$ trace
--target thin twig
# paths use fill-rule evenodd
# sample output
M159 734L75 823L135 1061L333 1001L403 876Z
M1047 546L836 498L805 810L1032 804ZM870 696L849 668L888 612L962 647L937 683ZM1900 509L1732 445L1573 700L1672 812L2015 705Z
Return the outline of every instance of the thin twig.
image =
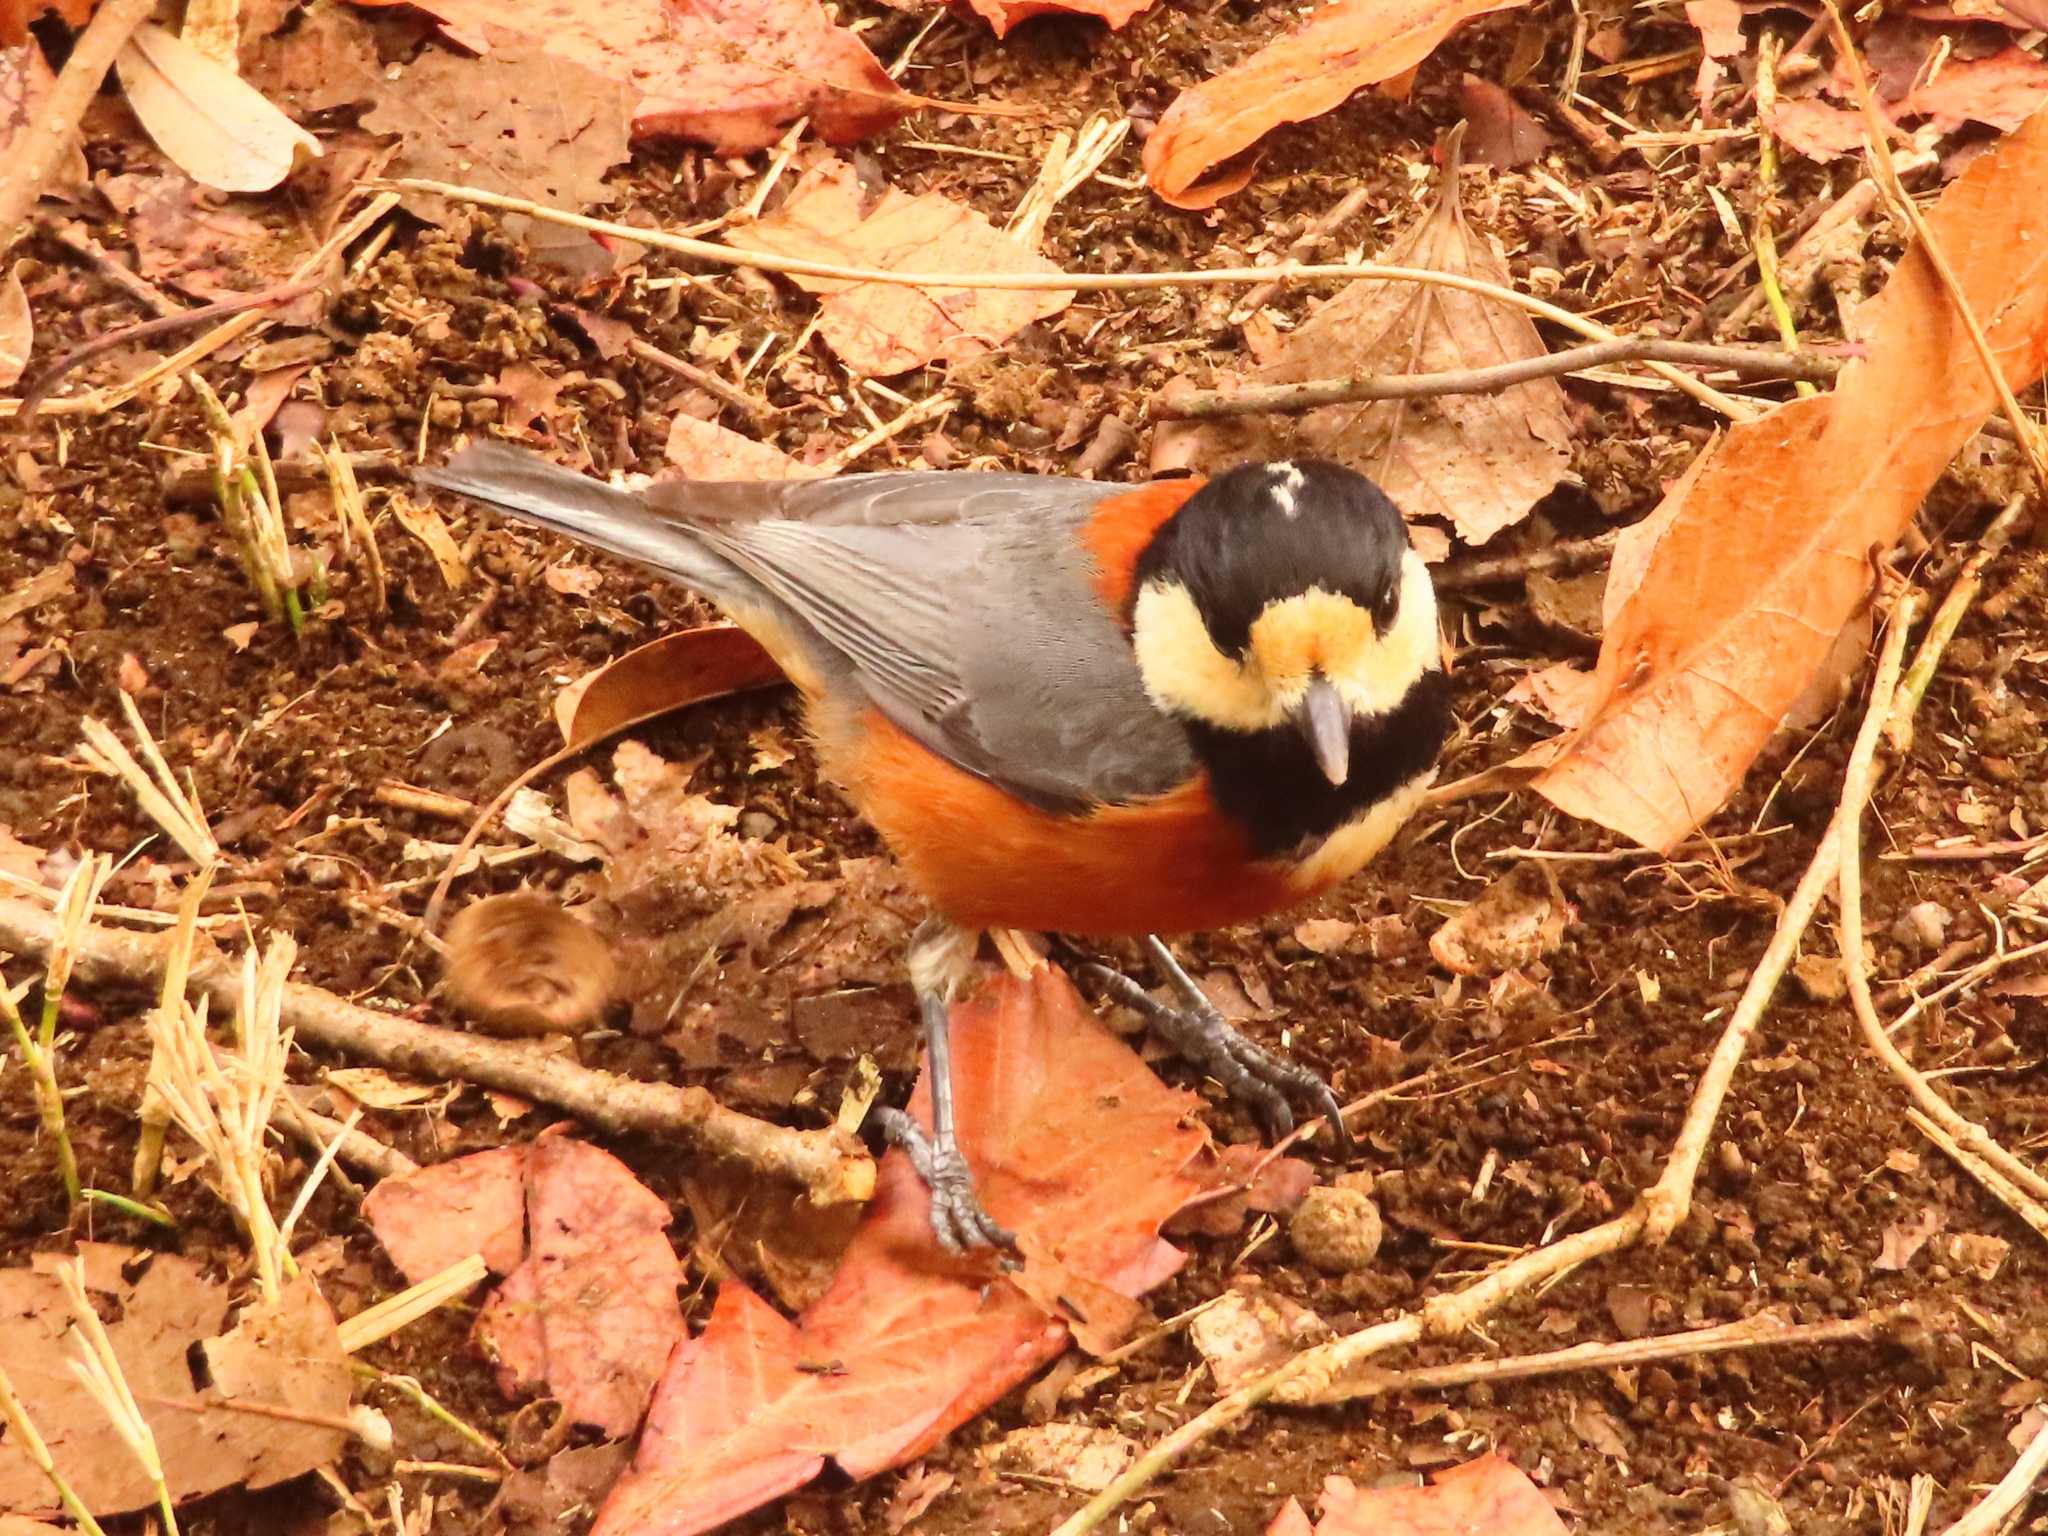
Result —
M1332 404L1462 394L1492 394L1535 380L1623 362L1655 361L1728 370L1747 376L1831 380L1843 367L1843 361L1810 353L1677 341L1654 337L1626 337L1480 368L1409 374L1364 374L1286 384L1197 391L1155 398L1150 410L1159 419L1209 419L1250 414L1303 412Z
M738 411L760 430L771 426L779 414L773 406L737 388L715 373L675 356L636 336L628 342L628 351L634 357L653 364L704 390L726 405Z
M0 179L0 256L11 250L23 233L28 216L73 144L84 114L133 31L155 10L155 0L106 0L77 39L63 70L39 112L10 147L7 172Z
M2006 1529L2006 1522L2021 1510L2044 1475L2048 1475L2048 1427L2037 1431L2008 1472L1984 1498L1944 1532L1942 1536L1989 1536Z
M850 443L815 466L820 475L839 474L878 447L913 427L943 417L955 408L956 403L952 397L942 392L918 401L887 422Z
M1461 273L1369 263L1297 264L1156 272L921 272L857 266L737 248L648 228L613 223L476 187L409 178L372 183L393 193L417 192L499 210L730 266L800 276L933 289L972 289L1049 292L1099 292L1283 282L1380 280L1442 287L1477 295L1523 310L1595 341L1613 341L1618 334L1593 320L1514 289ZM1676 387L1731 419L1748 419L1752 410L1671 365L1653 362L1648 366Z
M596 1071L518 1044L459 1033L361 1008L310 984L290 982L283 989L282 1018L301 1045L317 1045L397 1070L448 1081L468 1081L553 1105L606 1132L651 1134L681 1140L800 1184L818 1204L866 1200L873 1192L874 1164L858 1143L833 1131L789 1129L727 1109L701 1088L642 1082ZM78 975L87 981L145 983L162 972L165 948L155 936L88 927L78 949ZM0 950L45 954L56 937L56 920L38 905L0 898ZM242 990L239 967L215 953L194 957L191 982L226 1010L238 1005Z
M1608 562L1619 537L1619 530L1580 540L1563 541L1520 554L1470 557L1440 565L1432 574L1436 592L1468 590L1518 581L1537 573L1568 574L1591 569Z

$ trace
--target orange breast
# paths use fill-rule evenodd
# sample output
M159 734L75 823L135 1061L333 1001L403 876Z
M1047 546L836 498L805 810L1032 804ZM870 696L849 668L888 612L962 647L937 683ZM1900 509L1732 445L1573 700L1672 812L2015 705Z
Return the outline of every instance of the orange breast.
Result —
M1308 893L1289 880L1285 868L1252 860L1242 835L1218 812L1202 778L1157 799L1071 816L1038 810L942 760L871 709L855 720L830 721L830 706L813 718L826 765L942 914L965 927L1014 927L1101 936L1188 932L1245 922L1299 901Z

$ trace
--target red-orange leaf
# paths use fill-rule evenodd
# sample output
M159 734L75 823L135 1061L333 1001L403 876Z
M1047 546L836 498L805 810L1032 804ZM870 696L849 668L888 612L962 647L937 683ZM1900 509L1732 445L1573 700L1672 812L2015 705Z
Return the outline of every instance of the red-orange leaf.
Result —
M1075 14L1093 17L1106 21L1113 30L1119 29L1133 17L1151 6L1155 0L966 0L968 7L987 20L998 37L1005 36L1010 28L1027 19L1044 14Z
M1720 806L1828 655L1849 618L1872 590L1871 552L1892 545L1949 462L1997 406L1990 379L1930 260L1916 245L1868 309L1868 355L1846 366L1831 394L1793 401L1734 429L1688 470L1652 517L1628 531L1615 554L1615 573L1641 572L1610 599L1586 724L1559 748L1547 743L1538 789L1560 807L1662 849L1685 835ZM1942 196L1929 221L2012 386L2022 390L2048 368L2048 111L1980 157Z
M1203 1138L1186 1124L1193 1096L1164 1087L1132 1051L1088 1016L1065 977L1043 968L1028 982L1004 976L952 1016L959 1133L990 1213L1019 1234L1027 1265L1015 1279L994 1274L985 1260L951 1259L938 1249L928 1226L928 1194L901 1152L884 1158L875 1200L830 1289L792 1324L736 1282L724 1285L705 1333L679 1348L658 1392L634 1466L600 1511L592 1536L688 1536L808 1482L830 1458L856 1479L915 1458L1066 1346L1070 1326L1091 1327L1178 1266L1181 1255L1157 1236L1159 1224L1195 1187L1182 1171ZM1032 1297L1061 1297L1058 1315ZM923 1116L926 1093L921 1086L911 1107Z
M1292 1499L1268 1529L1267 1536L1565 1536L1566 1526L1540 1490L1513 1463L1492 1454L1437 1473L1433 1484L1421 1488L1359 1489L1348 1479L1335 1475L1326 1480L1320 1501L1321 1519L1313 1525Z
M1176 207L1207 208L1249 183L1254 167L1246 162L1209 177L1209 171L1241 154L1277 125L1307 120L1333 110L1360 89L1396 77L1423 61L1456 26L1473 17L1523 4L1526 0L1334 0L1297 29L1233 68L1184 92L1164 113L1144 149L1143 163L1154 192Z

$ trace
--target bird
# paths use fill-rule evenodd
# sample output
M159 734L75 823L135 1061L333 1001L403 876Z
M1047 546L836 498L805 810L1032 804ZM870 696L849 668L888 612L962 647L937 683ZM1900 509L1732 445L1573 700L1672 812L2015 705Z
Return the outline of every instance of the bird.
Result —
M931 1131L885 1105L873 1111L881 1137L904 1148L932 1193L931 1226L945 1249L1013 1248L1013 1238L982 1209L953 1121L947 1012L987 929L1037 930L1071 941L1137 939L1178 1001L1165 1004L1111 966L1085 968L1280 1136L1293 1127L1293 1098L1317 1108L1348 1147L1336 1099L1321 1077L1233 1030L1159 938L1255 921L1334 888L1379 853L1425 797L1452 722L1433 585L1398 509L1367 476L1332 462L1292 458L1134 486L1053 475L971 470L882 472L763 482L663 481L627 488L580 474L510 444L484 440L416 479L628 560L707 597L766 648L799 689L822 769L877 831L933 910L908 947L934 1091Z

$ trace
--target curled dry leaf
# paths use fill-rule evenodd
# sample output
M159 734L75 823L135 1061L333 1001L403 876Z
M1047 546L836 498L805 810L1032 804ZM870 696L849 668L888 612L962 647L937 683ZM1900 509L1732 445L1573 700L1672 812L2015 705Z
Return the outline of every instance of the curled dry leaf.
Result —
M727 231L727 242L743 249L856 266L915 271L1056 273L1060 268L993 226L981 213L934 192L911 196L891 187L871 206L853 165L835 158L809 170L774 216ZM789 279L807 291L825 296L819 310L818 332L849 369L860 375L890 376L941 358L954 363L985 353L1034 321L1060 313L1074 300L1071 291L1026 292L983 289L926 289L798 276Z
M732 624L715 624L677 632L631 650L567 686L555 699L554 713L566 746L582 747L639 723L695 703L787 681L776 663L752 636Z
M12 387L23 375L33 347L34 333L33 316L21 276L23 263L17 262L8 271L4 280L0 282L0 388Z
M985 1261L950 1258L938 1249L928 1223L929 1195L903 1152L884 1157L875 1199L829 1291L792 1323L738 1282L723 1283L707 1330L678 1348L656 1398L633 1468L600 1510L592 1536L679 1536L707 1530L815 1478L829 1457L856 1480L914 1459L1066 1347L1072 1304L1104 1311L1158 1283L1180 1265L1180 1255L1157 1237L1159 1224L1192 1189L1181 1171L1202 1138L1183 1121L1193 1097L1162 1085L1134 1053L1088 1016L1066 978L1042 966L1028 982L1003 974L952 1015L958 1129L990 1213L1019 1234L1027 1264L1018 1275L993 1274ZM913 1113L929 1114L923 1085L912 1098Z
M1327 1478L1320 1498L1320 1520L1313 1525L1292 1499L1268 1529L1267 1536L1566 1536L1567 1527L1539 1488L1512 1463L1490 1454L1435 1474L1434 1483L1422 1488L1361 1489L1341 1475Z
M275 1309L246 1308L232 1330L225 1330L229 1291L183 1257L84 1244L87 1289L113 1307L106 1331L126 1379L155 1437L173 1498L181 1501L240 1484L259 1489L298 1476L340 1455L348 1437L337 1424L348 1412L353 1388L331 1312L309 1280L288 1285ZM0 1271L0 1317L5 1319L5 1367L67 1480L94 1513L109 1514L154 1505L154 1486L103 1410L74 1374L73 1321L53 1266L71 1262L70 1255L41 1255L35 1268ZM29 1513L54 1504L43 1475L11 1436L0 1437L0 1509ZM195 1389L192 1357L197 1347L218 1372L205 1389Z
M633 130L636 137L677 136L706 143L723 153L743 153L773 144L787 124L807 115L819 135L831 143L851 143L883 130L902 116L918 101L895 84L856 35L830 21L816 0L623 0L528 0L514 9L494 0L412 0L440 21L452 41L481 54L507 29L516 30L564 63L623 82L634 91ZM361 5L396 4L406 0L357 0Z
M448 931L443 987L452 1005L497 1033L544 1034L573 1031L594 1021L612 999L616 970L609 947L597 930L538 892L513 892L474 901L457 915Z
M1429 940L1430 953L1439 965L1459 975L1492 975L1529 966L1557 949L1575 913L1541 867L1525 863L1499 879L1439 927Z
M2048 62L2014 45L1983 59L1950 59L1930 81L1917 86L1887 110L1897 118L1926 117L1939 132L1948 133L1973 120L2009 133L2048 103Z
M1872 589L1870 552L1890 548L1949 461L1996 407L1991 382L1930 260L1916 246L1864 312L1871 327L1867 355L1847 365L1831 394L1791 402L1732 430L1688 469L1653 516L1625 532L1614 561L1639 564L1640 581L1608 614L1587 723L1547 758L1534 785L1559 807L1662 849L1682 838L1721 806ZM1945 191L1929 220L2013 387L2022 390L2048 367L2048 111L1980 157Z
M154 23L143 23L117 57L116 66L130 108L165 154L195 180L221 191L267 192L282 182L300 159L320 156L321 145L233 71Z
M1081 15L1104 20L1113 30L1120 29L1133 17L1150 8L1155 0L964 0L968 7L987 21L998 37L1005 36L1010 28L1025 20L1042 15Z
M1326 406L1297 417L1238 417L1203 423L1194 434L1196 459L1204 468L1305 454L1347 464L1372 476L1407 516L1442 518L1468 543L1480 544L1521 518L1569 469L1569 422L1559 381L1546 377L1499 392ZM1314 310L1245 381L1265 385L1363 373L1392 374L1485 367L1546 354L1547 349L1526 314L1468 293L1412 284L1358 282ZM1512 283L1489 239L1467 226L1458 202L1457 133L1446 141L1446 172L1434 206L1377 256L1384 262Z
M666 460L687 478L712 481L757 481L816 477L817 471L790 458L779 449L712 422L680 414L673 419L665 447Z
M1300 27L1228 71L1183 92L1165 112L1144 147L1143 164L1152 189L1166 202L1187 209L1207 208L1248 184L1256 166L1244 162L1209 175L1279 125L1307 120L1333 110L1360 89L1392 79L1417 66L1457 26L1470 18L1519 5L1525 0L1332 0Z

